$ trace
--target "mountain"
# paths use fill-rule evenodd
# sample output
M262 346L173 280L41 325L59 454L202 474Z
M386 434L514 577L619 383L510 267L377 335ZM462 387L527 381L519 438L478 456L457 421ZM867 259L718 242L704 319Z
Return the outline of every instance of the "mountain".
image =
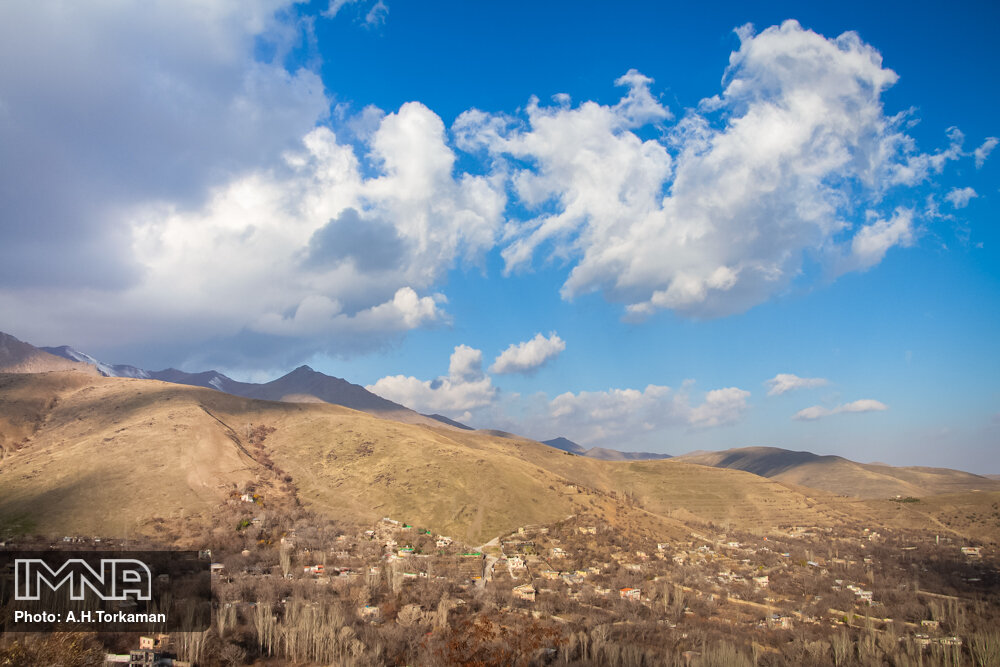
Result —
M336 521L370 521L388 515L476 544L523 525L554 522L584 512L610 524L646 525L664 537L686 535L683 520L754 525L835 525L845 514L778 483L747 473L665 461L610 462L564 454L540 443L515 436L397 422L327 403L285 403L244 398L205 388L147 380L60 372L37 374L0 374L0 480L0 532L76 535L175 534L180 543L195 544L210 531L231 531L241 507L228 502L234 489L253 483L265 497L267 514L301 506Z
M77 360L70 360L51 354L43 349L39 349L8 334L0 332L0 372L15 373L35 373L55 371L76 370L91 373L93 372L88 365Z
M610 461L626 461L651 460L671 458L671 455L641 452L624 452L617 450L599 447L593 447L589 449L585 449L578 444L564 437L558 437L551 440L541 441L546 445L581 456Z
M101 375L108 377L150 378L150 374L146 371L135 366L118 364L110 365L103 363L91 356L66 345L57 347L47 347L39 348L49 353L72 361L76 361L94 366Z
M72 368L84 368L85 363L105 377L117 377L151 379L172 383L208 388L243 397L286 402L325 402L362 411L385 418L399 421L456 428L470 428L439 415L426 416L383 398L343 379L319 373L304 365L277 379L263 384L238 382L215 370L191 373L171 368L159 371L149 371L129 365L108 364L66 345L44 348L44 354L79 363ZM51 369L67 369L71 366L50 363ZM28 344L16 342L23 346Z
M1000 483L985 477L951 469L915 467L897 467L880 464L861 464L839 456L821 456L809 452L767 447L749 447L716 452L700 452L674 457L676 461L745 471L785 483L822 490L840 495L864 498L884 498L898 496L918 497L937 494L966 492L975 490L990 491L1000 490Z
M576 443L562 436L549 440L541 441L542 443L552 447L578 455L584 455L586 451L585 449Z
M304 365L275 380L263 384L239 382L213 370L194 374L172 369L148 373L151 378L167 382L204 387L247 398L296 403L329 403L361 411L384 418L403 422L443 427L447 424L435 418L422 415L406 407L383 398L356 384L315 371L308 366Z

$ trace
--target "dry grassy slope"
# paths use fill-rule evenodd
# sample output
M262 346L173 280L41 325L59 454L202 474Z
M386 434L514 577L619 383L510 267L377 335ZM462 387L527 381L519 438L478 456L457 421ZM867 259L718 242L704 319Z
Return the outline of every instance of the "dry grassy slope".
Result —
M30 431L26 444L21 436L0 463L0 525L45 533L115 534L147 524L154 517L200 516L207 522L234 484L268 475L241 438L247 423L274 426L264 445L269 457L294 480L299 500L322 516L355 520L391 516L469 541L485 540L524 524L552 522L581 511L602 516L608 521L657 523L663 530L681 531L680 522L695 518L734 526L827 525L845 518L835 507L753 474L666 461L608 462L570 455L515 436L398 423L329 404L290 404L242 398L211 390L147 380L93 377L68 372L37 375L0 375L0 430L15 435ZM624 509L608 494L631 494L643 509Z
M919 502L900 503L887 500L863 500L863 509L871 512L880 518L882 524L912 530L922 530L959 537L972 543L1000 545L1000 492L970 492L938 495L920 498Z
M1000 486L995 481L967 473L948 469L905 467L858 463L836 456L819 456L806 452L795 452L776 448L752 447L677 457L681 461L716 467L743 470L781 482L842 495L865 498L885 498L897 496L923 496L974 490L1000 490Z
M53 371L75 370L93 375L99 375L93 367L83 363L71 361L46 352L5 333L0 332L0 373L39 373Z
M201 405L195 390L142 380L87 377L73 371L41 375L0 375L0 424L16 423L20 415L29 415L37 425L27 443L20 441L0 462L0 525L33 532L85 534L120 534L157 516L169 518L208 513L223 499L227 491L219 485L251 479L253 465Z
M508 439L508 447L517 447L519 456L537 467L551 471L572 482L605 492L614 492L620 497L630 495L644 510L683 521L693 519L738 527L756 526L763 530L778 526L799 525L829 525L845 520L845 514L828 502L825 493L804 489L796 489L741 471L710 468L703 466L676 462L672 459L645 461L603 461L580 456L572 456L550 448L540 448L532 441ZM453 438L460 439L473 435L454 434Z

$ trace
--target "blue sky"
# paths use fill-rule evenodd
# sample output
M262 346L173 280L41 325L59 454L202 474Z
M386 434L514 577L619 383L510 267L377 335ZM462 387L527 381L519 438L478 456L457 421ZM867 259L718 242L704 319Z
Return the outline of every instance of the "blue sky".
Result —
M113 7L10 3L0 10L0 59L17 65L0 70L0 225L0 329L40 345L71 344L112 363L222 370L238 378L265 380L304 362L418 409L541 438L565 435L583 444L667 452L768 444L900 464L945 465L992 473L1000 431L1000 279L996 126L995 4L969 2L944 12L928 3L837 4L736 3L681 9L658 3L416 3L393 0L297 4L263 1L193 7L157 2Z

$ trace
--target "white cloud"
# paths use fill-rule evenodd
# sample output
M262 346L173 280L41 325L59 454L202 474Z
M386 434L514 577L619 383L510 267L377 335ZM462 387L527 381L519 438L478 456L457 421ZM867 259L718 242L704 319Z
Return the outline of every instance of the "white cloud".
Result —
M497 357L490 369L491 372L499 374L520 373L531 373L565 350L565 342L553 331L548 338L539 333L529 341L512 344Z
M945 200L952 204L955 209L960 209L966 207L972 199L978 196L974 189L970 187L954 188L945 195Z
M482 365L483 359L482 351L463 344L455 347L449 363L449 376L455 383L468 383L482 380L484 376Z
M0 284L34 287L67 286L106 289L130 285L144 269L130 257L131 236L122 222L123 210L146 201L171 201L183 208L201 205L205 195L237 174L266 166L327 116L329 103L319 74L306 69L285 70L284 60L302 33L302 23L291 17L286 0L225 0L209 4L152 0L128 3L0 3L0 62L18 64L0 68L0 182L5 183L0 252Z
M629 449L631 444L674 429L697 431L731 425L740 421L748 408L750 392L734 387L717 389L706 392L700 403L695 403L690 396L691 382L687 382L678 390L651 384L642 390L629 388L592 392L566 392L549 399L544 393L525 397L517 394L501 394L482 368L482 351L460 344L455 347L450 359L449 374L429 381L402 375L384 377L365 388L383 397L424 413L440 413L478 427L505 428L518 433L547 437L563 435L581 444Z
M848 403L839 405L832 408L827 408L820 406L812 406L799 411L793 416L793 420L806 421L811 421L838 414L847 413L858 413L888 410L888 406L881 402L873 399L861 399Z
M651 434L674 428L704 429L734 424L740 420L746 411L749 392L734 387L708 391L700 404L692 405L687 389L675 391L666 386L650 385L643 389L613 389L597 392L564 393L545 403L541 403L525 423L531 432L563 435L581 444L628 449L629 443L647 438Z
M913 212L907 209L897 208L889 220L876 218L874 222L863 226L858 230L851 241L850 254L841 262L840 271L865 270L880 263L889 249L897 245L905 247L912 245L914 239L913 220Z
M0 291L0 306L23 314L26 321L42 322L45 329L79 330L78 346L96 340L106 345L137 339L202 341L247 331L299 339L310 353L325 349L335 353L377 344L387 336L445 321L444 298L431 291L458 261L474 262L495 243L505 196L494 183L483 177L452 174L455 156L446 143L441 119L421 104L410 103L379 119L365 158L382 166L375 174L363 175L360 156L326 127L306 133L299 150L286 152L282 165L247 172L216 189L203 207L190 208L154 203L132 206L124 216L131 238L131 256L142 272L139 282L119 292L84 292L71 288L52 290L43 303L24 291ZM129 327L119 327L123 315L129 317Z
M974 156L976 168L980 168L984 165L985 161L995 147L1000 143L1000 139L993 137L989 137L973 152Z
M449 375L432 381L423 381L411 376L400 375L383 377L373 384L366 387L369 391L423 413L442 413L446 415L454 415L490 405L496 400L497 392L490 378L482 372L482 351L463 345L455 346L450 360ZM469 414L458 417L467 419Z
M322 12L323 17L334 18L344 9L349 6L359 5L358 20L363 22L368 27L375 27L385 23L389 11L388 7L383 0L330 0L327 9Z
M566 299L595 290L626 305L628 315L637 319L666 308L697 318L738 313L782 293L800 274L807 256L824 261L833 274L877 265L891 246L913 243L912 213L900 206L889 219L880 209L888 188L918 185L963 155L961 131L948 128L949 147L932 154L920 153L904 130L908 115L886 116L880 94L896 82L897 74L883 67L881 55L852 32L829 40L790 21L755 35L750 28L740 29L741 48L731 55L722 94L705 100L657 139L641 139L638 128L672 118L650 91L651 80L632 70L618 81L629 93L615 106L585 102L573 108L565 97L549 108L531 99L524 119L472 110L458 117L452 131L463 150L485 149L510 176L510 189L531 214L508 231L503 255L509 272L530 266L536 253L571 261L573 268L561 291ZM858 207L876 221L847 234Z
M790 391L820 387L828 384L828 380L824 378L805 378L799 377L793 374L778 374L773 378L769 379L764 384L769 387L767 395L772 396L780 395Z
M691 426L697 428L709 428L718 426L734 424L739 421L746 409L746 402L751 392L732 387L708 391L703 403L692 408L688 419Z

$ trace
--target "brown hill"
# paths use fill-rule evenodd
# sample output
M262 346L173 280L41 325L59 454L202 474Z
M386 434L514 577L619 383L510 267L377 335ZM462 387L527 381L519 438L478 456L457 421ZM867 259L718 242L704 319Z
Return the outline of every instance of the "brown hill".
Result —
M666 461L608 462L570 455L518 436L396 422L325 403L282 403L242 398L216 391L149 380L99 377L64 372L43 374L0 374L0 432L3 457L0 461L0 530L49 534L116 534L178 524L210 526L235 487L250 481L264 489L268 502L295 501L325 517L366 521L388 515L469 541L483 541L524 524L552 522L580 512L595 514L610 522L642 520L655 522L662 531L684 532L683 522L695 520L767 527L792 524L827 525L844 517L808 496L772 481L746 473ZM266 433L264 444L250 436L257 431Z
M13 373L36 373L54 371L76 370L96 374L89 365L68 360L48 353L27 343L23 342L8 334L0 332L0 372Z
M672 460L721 468L741 470L785 483L822 490L840 495L867 498L885 498L899 496L921 496L977 490L990 491L1000 490L998 482L970 473L942 468L896 467L880 464L862 464L837 456L822 456L806 452L766 447L749 447L716 452L702 452L676 457Z

